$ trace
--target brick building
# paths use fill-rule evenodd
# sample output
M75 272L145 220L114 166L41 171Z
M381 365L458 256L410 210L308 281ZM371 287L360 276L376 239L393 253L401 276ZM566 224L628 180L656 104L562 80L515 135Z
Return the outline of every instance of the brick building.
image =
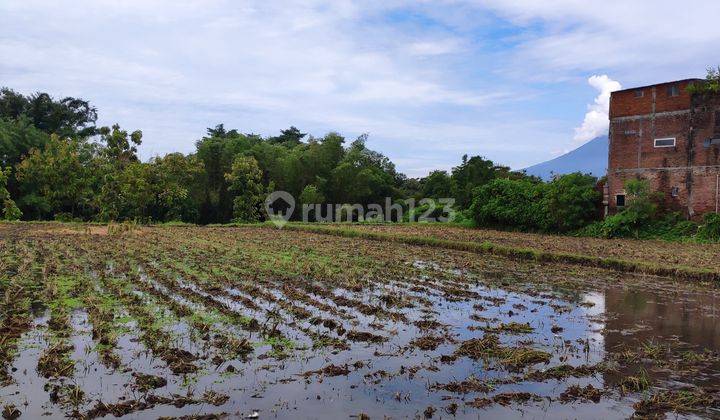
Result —
M642 178L648 180L653 189L662 193L664 207L671 211L680 211L689 217L696 218L707 212L717 212L720 202L720 95L691 95L686 88L693 83L704 83L699 79L689 79L618 91L611 93L610 112L608 178L606 186L606 201L610 215L625 205L624 182L632 178Z

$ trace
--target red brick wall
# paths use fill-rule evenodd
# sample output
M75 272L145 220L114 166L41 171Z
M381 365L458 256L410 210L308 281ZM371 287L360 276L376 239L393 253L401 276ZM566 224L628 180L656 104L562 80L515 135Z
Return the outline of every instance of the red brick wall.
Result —
M692 98L685 88L694 80L673 82L679 86L679 96L668 98L667 87L670 83L641 88L645 93L643 97L636 97L633 89L611 94L610 117L610 148L608 168L609 213L616 212L616 195L624 192L624 182L632 178L646 178L654 190L662 193L662 203L667 210L680 211L691 217L697 218L704 213L716 210L717 177L720 172L720 145L705 145L705 139L720 138L720 96ZM676 137L675 147L655 147L654 139ZM674 188L678 196L671 196Z
M655 112L663 112L690 108L691 98L687 90L689 84L697 81L699 79L689 79L675 82L670 82L656 85L613 92L611 95L610 114L611 119L618 117L643 115ZM668 96L667 88L671 85L677 85L679 89L679 96ZM644 94L640 98L635 95L639 90Z

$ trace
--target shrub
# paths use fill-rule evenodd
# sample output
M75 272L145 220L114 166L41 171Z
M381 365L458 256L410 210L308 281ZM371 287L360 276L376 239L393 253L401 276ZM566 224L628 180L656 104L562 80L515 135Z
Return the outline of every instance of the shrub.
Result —
M472 216L471 212L468 210L463 210L455 212L455 217L452 222L456 224L461 226L470 228L477 227L476 223Z
M579 229L595 220L601 195L595 188L597 178L579 173L574 173L559 177L548 183L536 182L526 179L513 180L509 179L496 179L485 185L476 189L470 212L477 224L481 226L506 227L553 232L566 232Z
M437 221L441 220L442 218L451 219L455 213L454 209L450 208L450 211L446 211L446 205L435 199L427 198L423 200L420 200L414 208L408 208L403 214L403 222L412 222L427 221L425 220L421 220L421 218Z
M602 195L596 188L597 179L592 176L579 173L574 173L555 178L543 188L542 212L542 230L557 232L565 232L578 229L590 223L597 218L597 211Z
M626 208L618 214L606 218L600 231L602 236L608 238L626 237L631 236L639 238L642 230L647 229L656 216L658 207L657 202L658 194L652 193L649 183L645 180L641 179L632 179L625 182L625 187L628 202Z
M11 198L10 194L7 189L7 185L11 172L11 168L4 168L0 167L0 205L2 205L2 218L6 220L17 220L22 217L22 213L15 203Z
M716 242L720 241L720 214L714 213L709 213L704 216L704 220L702 225L698 229L696 237L701 240L705 241L709 241Z
M479 226L504 227L510 227L529 230L537 229L540 225L540 213L537 208L540 207L542 184L525 180L495 179L487 184L477 188L474 192L473 202L470 210L473 217Z
M687 87L688 92L694 95L716 94L716 93L720 92L720 65L716 68L711 67L707 68L707 73L705 81L702 83L692 83Z

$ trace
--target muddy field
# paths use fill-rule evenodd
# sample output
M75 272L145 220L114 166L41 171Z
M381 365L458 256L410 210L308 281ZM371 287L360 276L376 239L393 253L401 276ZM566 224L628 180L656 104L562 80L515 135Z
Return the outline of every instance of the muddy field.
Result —
M74 417L297 418L515 418L519 416L553 418L622 418L633 416L720 417L720 297L714 287L581 267L516 261L494 256L261 227L230 228L162 227L133 229L40 224L0 224L0 408L5 418Z
M429 237L458 241L477 242L489 242L494 244L516 248L526 248L549 252L578 254L604 258L608 257L631 261L637 261L662 265L676 265L720 271L720 244L678 243L656 240L608 239L564 236L502 231L487 229L473 229L445 226L438 224L389 224L385 225L353 224L352 229L402 235ZM345 224L338 227L349 225Z

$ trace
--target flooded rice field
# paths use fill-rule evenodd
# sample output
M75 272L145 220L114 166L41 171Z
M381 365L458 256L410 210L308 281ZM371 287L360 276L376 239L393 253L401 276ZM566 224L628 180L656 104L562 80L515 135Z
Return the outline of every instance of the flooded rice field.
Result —
M0 407L5 418L79 417L178 418L535 418L720 417L720 297L715 286L567 265L551 265L462 252L259 227L235 228L157 227L109 233L104 229L45 224L0 224Z

